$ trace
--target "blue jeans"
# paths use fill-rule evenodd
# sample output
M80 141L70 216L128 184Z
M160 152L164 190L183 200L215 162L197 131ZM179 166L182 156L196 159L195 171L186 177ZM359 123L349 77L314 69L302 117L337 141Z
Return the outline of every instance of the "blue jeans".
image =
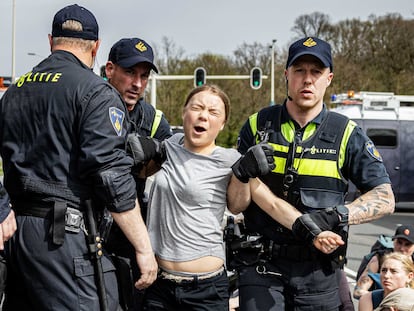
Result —
M144 305L144 310L149 311L159 311L163 310L174 311L229 311L229 304L228 279L225 271L216 276L204 280L184 281L179 283L159 277L146 291Z

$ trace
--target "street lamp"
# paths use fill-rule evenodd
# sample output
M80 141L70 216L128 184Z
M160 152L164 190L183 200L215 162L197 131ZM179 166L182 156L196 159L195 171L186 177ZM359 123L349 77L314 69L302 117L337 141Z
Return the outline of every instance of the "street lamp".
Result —
M36 56L40 58L44 59L45 57L36 53L32 52L28 52L27 55L32 56Z
M12 66L11 79L11 83L14 83L15 77L15 23L16 25L15 18L15 0L13 0L12 7Z
M270 106L271 106L275 105L274 96L275 98L274 89L274 69L275 47L276 39L273 39L272 41L272 45L270 46L271 50L271 95Z

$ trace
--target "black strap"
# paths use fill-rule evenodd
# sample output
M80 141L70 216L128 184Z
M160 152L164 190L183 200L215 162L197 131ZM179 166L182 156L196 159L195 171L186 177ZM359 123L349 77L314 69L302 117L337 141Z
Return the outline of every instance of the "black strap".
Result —
M48 202L38 202L34 203L30 202L26 202L23 206L18 200L13 206L13 209L17 215L38 217L41 218L50 218L51 224L49 230L49 234L52 238L53 243L57 245L62 245L64 241L65 231L65 216L67 208L67 203L62 201Z
M55 201L53 209L53 221L51 226L53 243L57 245L61 245L64 243L65 231L65 217L67 206L66 207L66 202Z

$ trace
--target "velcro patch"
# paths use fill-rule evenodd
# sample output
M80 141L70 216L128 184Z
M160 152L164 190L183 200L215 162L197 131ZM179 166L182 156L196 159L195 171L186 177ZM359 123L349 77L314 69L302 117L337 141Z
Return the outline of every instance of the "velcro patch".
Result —
M122 132L124 117L125 119L125 114L121 109L114 107L110 107L109 109L109 113L110 121L115 131L118 136L121 136Z
M370 155L377 160L381 162L383 161L383 160L379 152L375 146L372 141L369 141L365 143L365 148Z

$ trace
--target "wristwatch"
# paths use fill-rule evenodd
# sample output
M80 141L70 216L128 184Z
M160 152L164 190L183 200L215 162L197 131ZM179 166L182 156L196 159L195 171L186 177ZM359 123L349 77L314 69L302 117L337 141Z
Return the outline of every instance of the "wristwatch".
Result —
M349 209L343 205L338 205L337 207L336 205L336 210L340 218L340 224L345 225L347 225L349 221Z

